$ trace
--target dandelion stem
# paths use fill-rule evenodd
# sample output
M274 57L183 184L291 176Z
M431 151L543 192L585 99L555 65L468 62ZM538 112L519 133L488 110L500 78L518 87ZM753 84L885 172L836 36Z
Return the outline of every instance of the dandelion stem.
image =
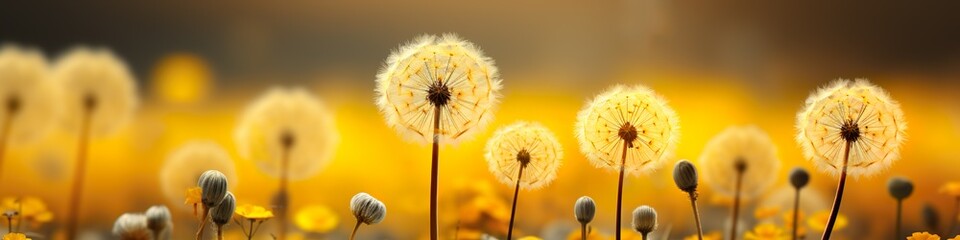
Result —
M222 225L217 225L217 236L218 240L223 240Z
M511 240L512 239L512 235L515 218L516 209L519 190L520 186L520 182L525 165L522 164L519 169L514 193L510 219L509 224L508 232L507 236L507 240Z
M831 214L821 239L826 240L830 239L835 222L839 211L846 179L848 162L849 155L852 142L847 140L844 151L844 156L843 163L835 199L832 207Z
M623 180L624 178L626 157L627 155L627 151L629 147L629 143L625 141L624 144L620 168L618 184L617 203L616 223L616 227L615 234L617 240L621 239L621 228L622 196Z
M698 240L702 240L703 238L702 227L700 217L699 209L697 203L698 194L697 194L695 190L689 192L689 196L691 203L695 220L697 231L698 236Z
M741 189L744 172L743 170L739 170L736 179L735 192L733 204L731 220L730 239L735 240L737 236L738 217L739 213L741 193Z
M582 223L581 226L581 234L582 240L586 240L587 238L587 225L586 223Z
M792 239L794 240L798 239L798 234L799 208L800 192L800 188L796 188L795 195L794 203L792 227Z
M13 230L12 223L12 216L7 216L8 224L8 235L10 232L11 234Z
M74 167L74 176L72 190L68 210L66 232L65 236L69 239L73 239L76 234L78 217L83 189L83 183L87 158L87 154L92 114L94 109L95 103L89 95L85 101L85 108L82 114L81 121L81 126L77 149L76 164Z
M432 149L431 181L430 200L430 232L431 240L437 240L438 238L437 200L438 180L438 164L440 129L440 122L441 110L440 105L437 105L434 110L434 129Z
M898 239L902 237L901 227L902 211L902 201L901 199L897 199L897 205L896 222L895 226L896 226L895 230L896 232L895 239Z
M350 240L354 240L357 232L359 228L360 227L362 222L358 220L354 227L349 239Z
M291 136L285 135L283 141L283 147L281 159L281 170L279 185L278 196L279 196L277 216L278 224L278 240L285 240L287 228L287 215L289 202L288 189L289 155L290 149L293 143Z
M648 236L648 233L641 233L641 240L647 240Z
M208 207L205 206L207 205L203 205L202 210L200 224L198 230L196 234L196 240L201 240L203 236L208 215L209 211Z
M3 171L2 165L5 158L5 154L7 142L10 132L12 124L12 115L16 112L11 109L8 109L7 114L4 116L2 129L0 129L0 176L2 176L2 169Z

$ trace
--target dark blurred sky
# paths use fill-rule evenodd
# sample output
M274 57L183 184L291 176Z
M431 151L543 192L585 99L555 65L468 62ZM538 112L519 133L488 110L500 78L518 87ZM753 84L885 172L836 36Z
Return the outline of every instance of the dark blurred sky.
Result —
M220 78L230 81L247 81L267 78L285 81L309 80L322 72L333 72L369 81L391 49L421 33L456 32L480 45L496 60L504 75L545 74L561 76L570 84L607 78L625 70L666 68L691 69L695 71L731 73L747 81L771 81L822 80L840 77L899 75L924 76L925 80L950 80L960 76L960 1L683 1L649 0L585 1L358 1L109 1L5 1L0 8L0 41L38 46L53 56L75 44L109 46L129 61L139 76L145 76L158 58L172 51L191 51L207 58Z

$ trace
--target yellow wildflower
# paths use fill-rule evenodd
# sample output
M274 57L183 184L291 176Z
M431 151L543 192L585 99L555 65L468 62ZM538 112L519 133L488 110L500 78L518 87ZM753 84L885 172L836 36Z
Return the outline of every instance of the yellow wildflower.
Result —
M951 181L946 183L939 188L939 193L955 197L960 197L960 182L955 181Z
M298 210L295 216L295 224L300 228L305 231L319 233L326 233L336 228L339 222L337 215L329 207L322 205L314 205L302 208Z
M519 240L544 240L540 238L535 236L527 236L525 237L519 238Z
M757 219L765 219L770 218L775 216L780 212L780 208L776 206L765 206L763 207L758 207L754 212L754 217Z
M41 224L49 222L53 220L53 215L46 205L41 199L34 197L22 197L18 198L8 197L0 201L0 211L7 210L14 210L18 212L19 216L18 218L13 219L13 223L20 224L17 222L21 219L30 224L30 227L37 227Z
M25 234L21 233L8 233L4 235L2 239L5 240L31 240L31 238L27 238Z
M592 228L591 230L589 226L588 227L587 233L588 232L586 240L606 240L610 238L607 236L602 235L597 231L593 229ZM581 240L582 238L581 232L580 228L577 228L578 229L573 231L567 236L566 240Z
M703 240L722 240L723 238L721 233L719 232L710 232L703 235ZM699 238L697 234L693 234L684 238L682 239L684 240L699 240Z
M184 204L187 205L192 205L193 209L193 215L197 217L197 212L199 204L201 203L202 197L202 189L199 187L191 187L185 191L185 196L186 198Z
M830 210L822 210L813 214L807 221L808 226L818 231L824 231L830 216ZM834 231L840 230L847 226L848 222L847 218L842 214L838 213L834 227Z
M907 237L907 240L941 240L940 236L926 232L914 232L912 235Z
M261 206L254 205L250 204L244 204L237 207L235 211L236 214L241 216L249 220L257 220L261 221L269 219L274 217L273 212Z
M787 239L789 238L783 229L779 228L773 224L765 223L756 226L752 231L747 232L744 238L746 240L776 240Z

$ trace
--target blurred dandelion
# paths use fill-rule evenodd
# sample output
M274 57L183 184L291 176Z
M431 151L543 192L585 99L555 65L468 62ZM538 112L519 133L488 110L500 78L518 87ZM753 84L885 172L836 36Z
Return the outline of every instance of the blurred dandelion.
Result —
M489 58L473 44L453 34L445 34L441 36L424 35L400 47L390 55L376 77L377 104L388 125L396 130L402 137L421 143L433 142L431 177L431 195L430 232L431 240L438 240L437 203L437 186L439 143L453 143L467 139L492 120L493 107L498 102L501 79L492 59Z
M896 237L902 237L901 232L902 210L902 206L903 200L912 194L914 188L913 184L910 180L903 177L893 177L888 180L888 190L891 195L897 202L895 227Z
M789 238L782 229L773 224L768 223L764 223L756 226L753 230L747 232L744 236L744 240L785 240Z
M275 212L278 223L278 239L284 240L287 231L288 181L299 180L313 176L329 162L338 140L332 114L320 100L302 88L273 88L249 105L241 117L234 133L235 140L242 157L254 161L261 170L272 176L279 178L279 184L275 199Z
M142 214L125 213L116 219L112 231L113 235L118 237L121 240L149 240L153 238L147 225L147 217Z
M249 240L253 239L257 231L262 223L274 217L273 212L264 207L250 204L243 204L235 208L235 213L241 217L250 224L246 228L239 220L235 219L234 220L237 225L241 227L242 234Z
M530 122L518 122L498 129L489 140L486 145L485 156L490 170L503 184L515 184L510 221L508 228L507 240L512 239L513 227L515 217L518 194L520 189L536 189L547 185L555 179L563 156L562 146L552 132L541 124ZM523 174L526 169L527 175Z
M184 196L184 189L190 189L197 186L197 180L202 174L208 170L217 170L224 174L228 180L228 186L235 188L238 181L238 176L234 163L231 159L229 153L218 144L212 141L202 140L194 140L183 144L167 156L160 170L159 177L160 186L163 193L170 203L179 205ZM192 206L195 216L200 202L200 189L196 188L192 194L195 196L191 202L189 196L186 206Z
M50 130L60 105L57 100L58 94L56 86L50 78L47 59L39 51L12 45L2 45L0 49L0 98L2 109L0 113L0 176L2 176L3 164L6 148L11 144L30 142L39 138Z
M311 205L299 209L295 215L294 222L301 230L314 233L328 233L336 228L339 224L339 218L333 210L327 206L323 205Z
M754 126L731 126L714 137L707 143L699 160L705 181L708 185L718 193L734 197L731 218L730 240L737 235L737 226L741 199L751 199L766 191L776 180L780 165L780 161L777 157L775 145L766 133Z
M354 239L361 223L369 225L375 224L380 222L385 218L386 212L386 206L380 201L366 193L359 193L352 197L350 204L350 209L357 221L357 222L350 236L350 240Z
M582 109L578 114L575 132L579 142L581 150L595 167L619 171L616 223L616 237L620 239L623 175L627 173L637 175L651 172L671 156L679 137L679 122L673 110L667 105L665 100L646 87L638 85L633 87L616 86L597 96Z
M875 174L887 168L900 157L900 149L905 136L906 123L899 105L882 89L863 79L852 81L840 79L810 95L803 110L797 114L797 142L802 146L805 157L813 162L820 170L833 174L839 174L839 181L831 217L826 226L822 239L829 239L841 202L847 174L857 177Z
M74 169L72 190L69 197L69 206L67 211L66 236L70 238L75 237L83 190L89 139L95 137L102 137L113 133L129 120L138 104L136 84L133 76L124 62L108 50L104 49L79 47L68 52L56 61L53 78L61 86L63 114L60 116L68 130L78 133L77 159Z

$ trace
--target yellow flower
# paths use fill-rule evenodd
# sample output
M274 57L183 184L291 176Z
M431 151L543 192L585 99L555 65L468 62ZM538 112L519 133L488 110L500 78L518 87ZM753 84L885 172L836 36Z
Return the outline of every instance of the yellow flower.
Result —
M636 175L650 173L671 157L679 139L679 121L674 111L667 105L666 101L652 90L641 85L630 87L616 86L598 95L578 113L575 132L582 152L595 167L617 171L623 166L625 173Z
M772 224L766 223L756 226L752 231L747 232L744 238L746 240L776 240L787 239L789 238L783 230Z
M739 190L743 200L756 197L771 187L776 181L781 164L777 156L777 148L766 132L755 126L731 126L722 131L710 140L705 147L699 159L701 173L705 183L718 193L729 196L734 196L737 189L737 175L742 174L742 179ZM738 170L736 165L745 163L745 168L742 173Z
M534 236L528 236L524 237L518 239L520 240L542 240L541 238Z
M197 217L198 207L201 202L202 198L202 189L199 187L189 187L185 192L185 200L184 205L190 205L193 210L193 215Z
M254 205L250 204L244 204L237 207L235 211L236 214L241 216L249 220L257 220L261 221L269 219L274 217L273 212L261 206Z
M754 212L754 215L756 219L765 219L770 218L775 216L779 213L781 209L779 207L775 206L766 206L762 207L758 207Z
M938 192L942 194L948 195L954 197L960 197L960 182L955 181L951 181L946 183L940 187Z
M305 231L319 233L326 233L336 228L339 223L339 220L337 216L329 207L322 205L312 205L299 209L296 214L294 220L296 225L301 229Z
M32 227L37 227L41 224L49 222L53 220L53 215L46 205L41 199L34 197L25 197L17 198L10 197L0 200L0 211L5 210L13 210L18 211L19 217L14 219L13 222L16 223L21 219L25 220Z
M940 236L939 236L935 234L931 234L927 232L914 232L912 235L907 237L907 240L941 240Z
M864 79L858 79L854 81L840 79L810 95L803 110L797 114L797 133L796 141L802 146L805 158L813 162L818 169L838 176L843 168L854 177L871 175L889 167L893 162L900 158L900 149L905 137L906 124L900 105L883 90ZM844 156L846 145L850 144L849 154Z
M815 213L808 219L807 223L809 227L818 231L824 231L829 220L830 214L830 210L823 210ZM838 231L842 229L847 226L848 222L847 218L843 214L839 213L838 214L833 230Z
M946 239L949 240L960 240L960 235L958 235L952 238Z
M406 139L421 143L431 143L434 138L434 114L440 110L439 143L452 143L467 139L492 120L492 108L497 104L501 87L501 79L492 59L489 58L472 43L452 34L445 34L441 36L424 35L401 47L390 55L376 77L376 102L388 125L393 128Z
M723 238L721 233L719 232L710 232L703 235L703 240L722 240ZM699 238L697 234L692 234L682 239L685 240L699 240Z
M782 216L785 228L788 229L792 229L794 216L793 215L793 210L785 212ZM798 224L798 235L804 235L805 233L805 229L802 224ZM802 222L805 216L803 211L799 211L799 216L797 216L798 220L798 222Z
M25 234L21 233L8 233L3 236L2 240L31 240L31 238L27 238Z
M548 129L539 123L519 122L501 128L496 131L487 143L485 157L488 163L489 169L502 183L510 185L517 183L518 174L522 166L524 173L519 181L519 188L524 189L535 189L545 186L554 180L563 156L562 147L554 134Z

